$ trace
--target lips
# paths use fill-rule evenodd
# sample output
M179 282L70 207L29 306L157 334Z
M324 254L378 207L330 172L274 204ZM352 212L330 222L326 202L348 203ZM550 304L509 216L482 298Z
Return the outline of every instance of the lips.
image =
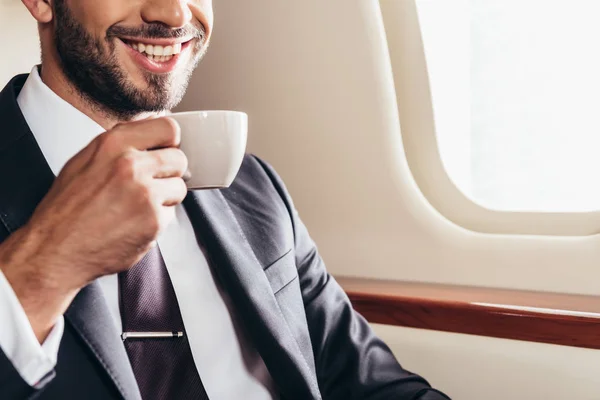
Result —
M125 46L129 53L137 64L144 69L150 72L162 74L172 72L177 66L178 62L192 42L193 38L186 41L170 39L149 39L145 42L138 39L120 38L120 40Z
M172 45L154 45L150 43L127 41L129 40L122 40L126 45L137 51L151 60L157 62L165 62L170 60L182 51L182 43L175 43Z

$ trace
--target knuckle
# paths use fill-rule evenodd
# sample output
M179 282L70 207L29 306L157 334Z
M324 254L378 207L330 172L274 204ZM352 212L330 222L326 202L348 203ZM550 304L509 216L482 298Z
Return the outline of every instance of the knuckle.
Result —
M143 210L147 210L151 215L155 213L155 206L154 195L151 188L149 186L139 182L136 186L135 195L139 202Z
M161 222L159 217L158 214L154 213L151 217L147 218L146 227L146 231L151 238L153 239L157 237L161 229Z
M127 181L136 179L137 175L137 158L136 154L132 151L127 151L121 156L116 160L116 168L115 166L116 176L119 178L127 180Z
M182 169L185 171L187 169L188 165L188 159L184 152L180 149L178 148L176 149L175 149L177 156L177 157L180 161L182 166Z
M145 232L153 238L156 238L160 232L162 228L161 211L162 207L157 206L154 204L147 208L147 212L144 216L144 222Z
M167 149L163 149L157 152L157 154L159 157L159 161L160 167L165 167L170 166L173 162L173 150L175 149L169 148Z
M167 164L167 163L164 152L164 150L155 150L150 153L152 157L155 164L157 164L153 167L159 169L163 167Z
M156 203L154 196L151 190L147 185L137 185L137 190L133 197L136 199L134 206L135 208L135 212L140 217L141 224L144 228L143 230L152 238L160 229L160 221L158 216L160 211L160 207Z
M98 136L97 140L98 140L99 147L100 151L106 153L111 154L118 153L122 145L119 135L117 135L113 132L105 132Z
M66 174L68 174L71 170L75 168L75 167L78 163L78 157L76 156L68 160L60 172L59 175Z
M110 136L107 132L104 132L95 137L94 142L98 145L96 146L101 147L105 146L106 142Z
M141 238L141 241L145 243L151 243L158 238L158 236L159 232L154 230L149 224L148 226L144 226L143 232L142 230L140 234Z
M173 168L179 176L183 175L187 169L188 165L188 161L187 157L181 149L177 148L172 148L172 154L170 158Z
M187 186L184 180L182 179L178 179L178 194L181 201L186 197L187 193Z
M172 118L166 117L160 119L164 127L162 128L167 140L174 146L176 146L180 144L181 137L180 128L179 124Z

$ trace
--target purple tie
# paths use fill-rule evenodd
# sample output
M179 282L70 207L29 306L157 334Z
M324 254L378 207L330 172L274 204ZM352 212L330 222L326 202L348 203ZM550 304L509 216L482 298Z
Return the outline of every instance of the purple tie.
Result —
M154 246L137 264L128 271L119 274L120 303L124 344L143 399L147 400L196 399L209 400L203 386L193 359L176 296L162 256L158 246Z

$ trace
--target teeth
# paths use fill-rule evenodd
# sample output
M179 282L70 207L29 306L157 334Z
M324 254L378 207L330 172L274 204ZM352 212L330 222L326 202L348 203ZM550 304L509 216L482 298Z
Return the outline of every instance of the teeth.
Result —
M133 43L129 46L142 53L145 53L149 55L161 56L165 56L176 55L181 53L182 48L182 44L178 43L173 45L166 46L146 44L142 43Z
M145 54L151 60L158 62L164 62L168 61L181 52L182 48L182 44L178 43L173 45L165 46L148 44L140 43L130 43L129 46L143 54Z
M146 54L147 58L155 62L166 62L172 59L173 58L172 54L171 56L164 56L150 55Z

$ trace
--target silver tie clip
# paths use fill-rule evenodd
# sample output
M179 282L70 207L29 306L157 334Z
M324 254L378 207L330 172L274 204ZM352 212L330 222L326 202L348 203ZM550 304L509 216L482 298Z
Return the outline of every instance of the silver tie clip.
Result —
M130 338L168 338L183 337L185 333L181 332L125 332L120 335L123 341Z

